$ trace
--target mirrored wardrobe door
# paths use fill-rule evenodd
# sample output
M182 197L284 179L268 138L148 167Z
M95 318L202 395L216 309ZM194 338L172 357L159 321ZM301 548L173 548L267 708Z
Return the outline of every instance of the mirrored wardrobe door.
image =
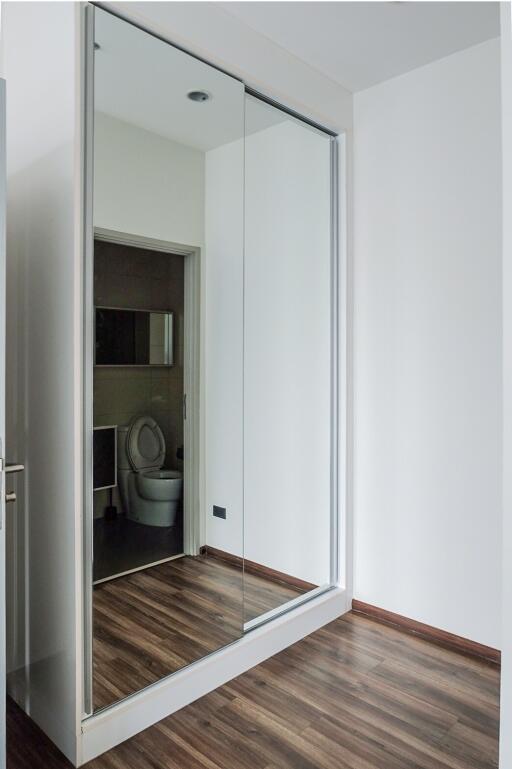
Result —
M331 432L335 425L330 403L334 384L331 365L332 330L335 317L335 304L331 296L332 276L331 186L333 181L331 136L248 94L246 98L245 198L245 312L244 475L245 517L244 521L245 623L249 628L279 609L331 583L331 518L333 514Z
M90 344L93 391L88 436L93 454L88 516L93 538L92 591L92 710L102 709L238 639L243 634L243 298L244 88L240 82L101 9L94 8L94 244L88 267L95 293L86 320Z

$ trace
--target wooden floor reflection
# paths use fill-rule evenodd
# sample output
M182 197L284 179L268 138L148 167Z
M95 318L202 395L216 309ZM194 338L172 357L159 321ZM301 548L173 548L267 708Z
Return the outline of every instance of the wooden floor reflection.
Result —
M214 557L204 555L196 557L184 557L96 586L93 596L94 651L93 656L93 699L95 711L131 694L239 638L242 634L243 623L300 595L303 591L298 588L251 574L242 575L241 570Z

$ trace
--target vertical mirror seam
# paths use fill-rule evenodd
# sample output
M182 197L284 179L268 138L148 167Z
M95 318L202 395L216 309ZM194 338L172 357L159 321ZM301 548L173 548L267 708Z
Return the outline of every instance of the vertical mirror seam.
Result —
M331 551L330 584L335 585L339 582L340 576L339 508L339 399L340 375L339 369L340 361L339 338L339 254L338 241L339 173L338 141L337 137L331 137L330 143L331 153L331 197L330 201L331 209L331 360L331 387L332 391L331 400L331 534L330 539Z

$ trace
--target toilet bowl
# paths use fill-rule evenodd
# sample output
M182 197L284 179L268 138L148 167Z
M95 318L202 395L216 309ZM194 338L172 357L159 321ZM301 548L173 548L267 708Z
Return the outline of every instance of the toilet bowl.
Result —
M130 425L118 427L118 480L121 499L127 518L147 525L158 526L171 526L175 524L178 507L182 496L183 481L181 472L173 470L163 469L165 454L165 441L161 429L153 418L148 416L140 416L133 420Z

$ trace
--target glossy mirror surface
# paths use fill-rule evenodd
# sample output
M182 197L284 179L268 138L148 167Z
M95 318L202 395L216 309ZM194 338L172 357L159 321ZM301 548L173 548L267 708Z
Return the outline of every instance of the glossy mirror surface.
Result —
M93 711L108 706L239 638L243 632L243 477L239 460L243 452L243 207L244 89L241 83L97 7L95 11L94 96L94 304L98 309L96 364L94 368L93 425L117 427L117 487L94 492L94 551L92 697ZM94 307L90 308L90 332L94 331ZM203 100L191 96L197 90L207 95Z
M335 384L332 374L332 330L335 323L335 306L332 298L331 199L331 137L269 104L246 96L245 198L244 439L244 483L245 622L250 624L270 610L275 611L331 583L331 524L334 502L332 491L335 467L331 444L335 420L331 405ZM282 589L273 591L265 606L250 598L250 581L263 574L273 579Z

